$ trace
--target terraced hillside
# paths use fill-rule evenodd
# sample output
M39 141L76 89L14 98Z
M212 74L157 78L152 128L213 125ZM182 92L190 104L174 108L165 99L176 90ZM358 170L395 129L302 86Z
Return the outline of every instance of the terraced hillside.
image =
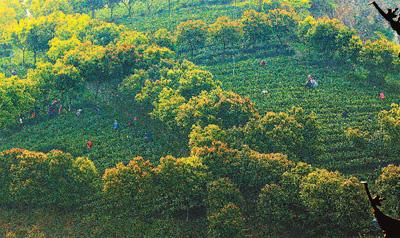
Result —
M307 110L317 113L323 132L321 136L324 146L322 155L311 163L322 165L321 166L351 174L357 173L367 175L372 173L388 162L395 161L385 161L384 157L380 158L371 158L368 154L354 148L345 138L344 130L349 127L356 127L373 131L377 129L376 116L381 110L389 108L391 103L399 103L400 96L394 85L378 88L364 82L352 79L348 71L338 68L324 66L322 62L318 65L305 62L296 57L280 56L281 57L266 58L267 65L263 66L258 65L261 59L251 59L233 63L234 62L206 66L213 74L222 81L225 88L237 91L255 101L260 111L282 111L295 106L300 106ZM315 90L306 90L303 85L308 74L312 74L318 78L320 86ZM387 99L383 101L378 98L379 90L385 90ZM342 116L344 111L348 111L348 119Z

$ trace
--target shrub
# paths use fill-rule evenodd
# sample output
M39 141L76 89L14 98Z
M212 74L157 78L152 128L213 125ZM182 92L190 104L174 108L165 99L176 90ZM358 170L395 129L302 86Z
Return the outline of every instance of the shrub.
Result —
M398 62L398 57L399 47L392 42L388 40L384 39L380 39L375 41L367 41L364 46L361 50L360 55L360 61L362 66L369 71L368 78L371 82L377 84L383 84L386 76L390 73L394 72L397 68Z
M366 148L366 147L368 144L369 140L369 136L368 132L361 131L360 129L356 128L349 128L345 130L345 134L348 140L350 140L353 144L355 146L359 148Z
M52 151L47 154L18 149L13 149L0 153L1 169L4 173L2 180L3 186L1 200L1 204L12 204L18 206L48 206L65 208L72 207L87 201L95 194L98 184L97 171L93 163L85 158L78 158L74 159L71 155L58 151Z
M144 211L148 211L149 199L152 199L151 195L151 189L152 181L154 178L154 167L150 162L140 157L136 157L126 165L119 163L113 168L106 169L103 175L103 193L106 200L106 206L113 210L123 211L128 213L137 215L139 214L146 215Z
M382 129L385 147L391 154L396 156L399 154L400 150L400 123L399 125L400 117L400 106L397 104L392 104L390 110L385 110L380 112L379 115L379 123Z
M294 108L287 113L282 112L280 113L268 112L261 118L251 120L242 130L244 143L248 145L253 149L265 153L274 153L278 152L283 153L303 159L309 159L314 157L318 154L319 140L318 142L319 127L314 113L306 114L302 108Z
M208 216L208 223L209 221L208 230L208 237L219 237L223 238L238 237L245 237L245 223L244 219L240 210L235 204L229 203L220 210L219 211Z
M188 20L190 21L183 22L178 25L176 29L177 44L182 47L183 50L188 50L190 51L192 56L194 51L203 47L204 47L206 40L207 32L206 25L203 21L199 20Z
M226 205L230 203L236 204L240 206L244 204L244 201L242 196L236 185L231 182L229 178L221 178L210 182L207 186L207 200L206 198L207 212L210 214L217 212L221 209Z
M400 166L392 165L386 166L388 167L383 168L380 175L376 181L376 185L378 189L379 194L385 198L385 201L383 202L384 210L389 214L397 218L400 214L400 202L398 198L400 197Z
M366 199L365 193L359 181L353 177L347 179L343 177L337 172L329 172L323 169L319 169L308 174L303 180L300 186L300 196L303 202L311 214L310 221L313 226L313 232L318 235L335 236L357 236L362 230L367 228L369 224L370 218L368 211L368 203ZM333 226L337 229L328 229Z
M187 103L180 106L176 119L179 125L184 128L189 129L192 125L197 124L204 126L211 124L215 124L224 129L236 126L244 125L246 123L252 118L256 116L256 111L252 102L247 98L243 98L237 94L229 91L225 91L219 88L209 92L203 91L197 96L190 99Z
M271 38L272 34L271 22L270 21L265 13L259 13L254 10L248 10L243 13L241 20L243 27L244 38L250 46L259 43L265 43Z

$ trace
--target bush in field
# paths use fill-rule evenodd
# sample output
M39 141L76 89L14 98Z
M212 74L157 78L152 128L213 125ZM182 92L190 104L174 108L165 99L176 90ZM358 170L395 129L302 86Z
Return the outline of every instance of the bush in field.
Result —
M77 68L71 65L66 65L60 61L57 61L54 65L50 63L38 63L38 65L34 72L30 72L30 76L35 80L37 80L41 91L44 94L52 95L54 98L65 99L64 96L66 96L71 100L73 96L77 95L83 91L83 82L80 73Z
M400 151L400 123L399 125L400 117L400 106L397 104L392 104L390 110L385 110L379 113L379 123L382 129L385 146L388 152L389 150L391 154L397 156Z
M158 119L163 122L171 128L176 127L176 123L175 119L179 111L179 107L186 102L185 98L179 94L179 92L174 90L170 88L164 87L158 96L158 100L153 103L154 107L153 111L150 114L152 117Z
M102 189L105 199L107 207L112 211L115 209L126 212L130 215L141 215L145 216L147 212L151 212L151 199L155 199L151 195L152 190L151 188L155 174L154 173L154 166L149 162L140 157L138 157L130 161L127 165L119 163L113 168L106 169L103 175L103 189Z
M221 209L226 205L230 203L236 204L236 205L240 206L244 204L244 200L241 194L236 185L231 182L229 178L221 178L210 182L207 186L207 195L206 202L207 210L208 214L213 214L211 213L217 212Z
M387 75L394 72L398 69L398 54L400 47L396 45L392 42L388 40L384 39L373 41L367 41L360 52L360 56L361 66L368 71L368 79L372 82L376 84L383 84Z
M290 212L289 194L285 189L278 185L274 184L266 184L261 190L258 198L257 205L257 217L262 228L264 232L267 232L271 234L282 234L286 229L286 232L291 230L290 223L292 219Z
M193 126L189 135L189 146L190 148L201 147L208 146L206 147L211 147L213 142L216 141L224 141L224 140L226 136L226 132L216 125L211 124L203 128L199 125L195 125Z
M201 48L205 46L207 34L206 24L203 21L199 20L188 20L190 21L183 22L178 25L176 29L177 44L181 47L182 47L182 50L188 50L190 51L192 56L193 56L193 51Z
M289 12L285 10L281 9L273 9L275 10L270 10L267 14L267 16L271 24L273 34L281 44L287 44L291 41L294 40L295 34L295 30L296 32L298 22L297 17L295 12Z
M157 190L155 199L158 201L154 204L154 208L160 214L168 216L179 215L184 215L187 221L191 215L190 210L201 208L204 206L204 201L206 194L206 186L209 180L209 175L207 171L207 168L200 159L196 157L182 158L177 159L169 156L160 159L160 164L155 169L155 173L156 179L153 187Z
M355 146L359 148L365 148L368 144L369 140L369 136L368 132L361 131L360 129L356 128L349 128L345 130L345 134L348 140L350 140L354 145Z
M64 40L57 37L53 38L49 43L49 49L46 53L50 60L54 63L59 59L63 58L66 52L73 49L77 47L81 44L81 41L75 36L74 36L69 39L65 40Z
M319 169L308 174L301 183L300 188L300 196L304 204L310 213L310 221L313 226L312 233L321 236L355 236L368 227L370 219L368 204L366 196L360 183L357 179L353 177L346 179L337 172L329 172L323 169ZM328 229L333 226L337 229Z
M351 30L344 25L337 19L322 18L316 20L308 31L305 36L306 41L308 46L318 52L323 54L325 58L330 59L335 57L343 48L348 47L351 41L354 34L354 31Z
M229 91L225 91L219 88L209 92L203 91L197 96L190 99L187 103L180 106L176 119L179 126L188 129L190 129L192 125L197 124L204 126L211 124L215 124L224 129L230 127L243 125L249 121L252 118L256 116L256 111L253 104L248 98L243 98L239 95Z
M117 25L112 23L108 23L101 21L95 20L91 20L87 26L87 27L83 33L84 37L84 41L89 41L96 45L99 45L104 47L111 43L116 43L121 34L125 29L122 25Z
M214 23L210 25L208 29L211 40L212 43L222 48L224 53L228 47L236 46L242 37L242 26L239 21L234 21L229 18L224 16L218 18Z
M243 217L242 213L239 207L232 203L229 203L222 208L218 211L208 216L208 236L215 238L219 237L224 238L231 238L229 237L237 238L245 236L245 221Z
M378 189L377 193L379 193L386 200L382 203L385 211L389 214L395 217L399 217L400 213L400 202L398 198L400 197L400 166L393 165L389 165L382 169L381 173L376 182L376 185Z
M72 207L87 201L92 197L98 188L97 185L97 171L93 163L85 158L74 158L69 154L64 153L60 151L52 151L47 154L27 151L20 149L14 149L0 153L1 167L3 174L1 180L2 184L1 203L19 206L48 206L64 208Z
M175 41L175 39L171 32L170 32L166 29L163 28L158 30L153 34L153 39L156 44L161 47L164 47L174 50L176 46Z
M31 80L22 80L15 77L9 78L5 78L4 75L0 75L0 127L3 128L16 124L18 117L24 114L29 112L33 107L35 100L37 85Z
M253 10L249 10L244 12L242 17L241 22L243 26L243 33L245 39L249 45L253 45L259 43L264 43L271 39L272 33L271 23L270 21L265 13L260 13Z
M319 127L314 113L306 114L302 108L294 108L287 113L282 112L280 113L268 112L262 118L251 120L242 130L244 141L251 148L264 153L279 152L285 153L301 159L309 159L318 154L319 140L318 142Z
M203 158L204 163L209 169L212 174L213 178L229 178L232 182L236 184L244 196L248 196L250 198L256 198L260 190L265 184L274 183L280 183L283 173L291 168L293 164L285 155L279 154L261 154L257 152L246 149L242 150L231 149L225 144L220 142L216 142L210 147L195 148L191 151L193 155Z
M182 75L182 76L179 80L179 85L178 90L181 95L187 99L189 99L192 97L199 95L201 92L206 91L211 91L219 86L220 86L220 82L213 79L213 75L208 71L197 69L193 70L191 70Z

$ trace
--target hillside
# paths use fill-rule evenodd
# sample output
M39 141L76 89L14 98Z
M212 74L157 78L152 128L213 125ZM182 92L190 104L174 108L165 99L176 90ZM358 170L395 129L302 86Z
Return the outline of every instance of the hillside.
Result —
M393 33L382 23L378 27L372 11L359 6L354 11L368 18L360 24L360 17L347 15L349 6L357 6L357 0L347 6L343 1L318 1L274 0L239 2L151 1L109 1L61 0L12 4L0 1L0 12L11 8L16 13L0 17L5 26L0 28L1 39L0 108L0 237L296 237L379 237L380 231L372 221L368 200L360 181L368 180L374 193L387 197L381 209L395 218L400 214L398 203L400 174L399 160L400 84L398 51L400 46L393 41ZM132 4L131 15L126 15L128 4Z

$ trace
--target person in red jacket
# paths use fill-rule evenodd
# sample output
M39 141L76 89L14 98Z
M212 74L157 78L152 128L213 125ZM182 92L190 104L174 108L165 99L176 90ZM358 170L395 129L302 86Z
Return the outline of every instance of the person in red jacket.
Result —
M93 142L90 140L87 141L87 146L88 150L91 150L93 146Z
M385 99L385 95L383 91L379 93L379 97L382 101L383 100Z

